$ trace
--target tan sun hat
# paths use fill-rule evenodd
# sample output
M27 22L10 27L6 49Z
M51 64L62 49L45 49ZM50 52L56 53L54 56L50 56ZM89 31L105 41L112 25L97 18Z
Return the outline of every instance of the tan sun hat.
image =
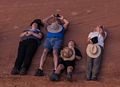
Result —
M48 32L55 33L61 32L62 30L62 26L56 22L53 23L47 27Z
M96 58L100 56L101 52L101 49L99 45L95 44L88 44L86 51L87 55L92 58Z
M61 56L64 61L71 61L75 59L75 52L74 48L65 47L65 49L64 47L62 51L61 52Z

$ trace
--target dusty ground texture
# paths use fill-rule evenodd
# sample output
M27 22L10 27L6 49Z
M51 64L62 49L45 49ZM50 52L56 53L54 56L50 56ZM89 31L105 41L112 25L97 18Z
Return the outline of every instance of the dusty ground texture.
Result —
M120 0L0 0L0 87L54 87L87 87L120 87L120 68L119 70L120 64L120 54L119 56L120 50L120 46L119 48L120 42L120 9ZM35 77L34 74L36 69L38 68L39 64L40 57L43 49L42 44L39 48L33 60L32 64L28 73L28 75L24 76L14 76L10 75L10 72L14 64L16 58L17 50L19 39L19 35L23 30L28 28L30 22L35 18L42 18L42 19L54 13L58 13L62 14L70 21L70 25L69 30L66 34L65 39L65 46L68 41L68 40L73 39L76 41L80 48L84 56L84 58L80 61L77 64L76 70L74 74L73 79L74 81L71 83L66 81L65 79L65 75L63 75L62 81L58 82L53 82L49 81L49 77L50 73L48 73L52 71L52 57L49 55L45 66L46 77ZM108 37L105 44L105 50L104 55L101 72L99 79L101 79L98 81L86 81L85 77L86 67L86 56L85 52L86 44L86 39L89 32L98 24L100 24L105 25L108 32Z

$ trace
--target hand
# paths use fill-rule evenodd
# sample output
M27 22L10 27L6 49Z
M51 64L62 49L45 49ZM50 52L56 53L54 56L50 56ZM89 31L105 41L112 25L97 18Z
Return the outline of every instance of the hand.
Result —
M57 20L58 19L62 20L63 18L63 16L58 14L54 14L54 16Z
M33 34L33 32L30 32L30 31L26 33L26 36L29 36Z
M61 15L59 19L62 20L65 18L62 16Z
M81 60L83 58L79 56L76 56L77 61L78 60Z
M50 17L54 17L56 16L52 14Z

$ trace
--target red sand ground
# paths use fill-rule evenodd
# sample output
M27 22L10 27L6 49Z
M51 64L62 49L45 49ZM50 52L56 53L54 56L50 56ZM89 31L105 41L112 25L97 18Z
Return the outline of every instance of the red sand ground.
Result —
M0 30L1 28L0 35L0 87L48 87L46 86L53 87L85 87L120 87L120 71L119 67L120 65L120 61L119 57L120 49L119 44L120 46L120 29L119 31L120 25L120 19L119 21L120 15L120 0L0 0ZM16 58L17 50L19 39L19 35L22 31L23 30L27 28L29 23L35 18L42 18L42 19L54 13L58 13L62 14L70 21L70 25L69 30L66 34L65 41L65 45L70 39L74 39L80 47L84 56L84 58L79 62L78 63L76 68L77 68L74 74L74 81L71 83L66 81L64 76L62 79L64 81L56 82L51 82L48 77L52 69L52 60L53 59L49 58L48 59L45 66L45 71L47 75L44 77L37 77L33 76L35 72L36 69L38 68L39 64L40 57L43 49L42 45L40 46L38 51L34 58L30 69L28 75L24 76L14 76L10 75L10 72L14 64ZM85 47L86 49L86 39L89 32L98 24L102 24L105 25L109 34L105 45L104 59L102 65L101 73L99 79L100 77L100 81L94 82L96 81L87 81L85 80L86 60Z

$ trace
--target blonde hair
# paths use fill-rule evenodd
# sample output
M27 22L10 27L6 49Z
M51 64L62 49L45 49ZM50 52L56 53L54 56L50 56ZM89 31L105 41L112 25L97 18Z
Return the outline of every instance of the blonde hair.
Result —
M104 38L105 36L105 32L104 27L105 26L101 25L96 26L99 27L99 31L98 31ZM96 28L92 31L97 31L97 28Z

